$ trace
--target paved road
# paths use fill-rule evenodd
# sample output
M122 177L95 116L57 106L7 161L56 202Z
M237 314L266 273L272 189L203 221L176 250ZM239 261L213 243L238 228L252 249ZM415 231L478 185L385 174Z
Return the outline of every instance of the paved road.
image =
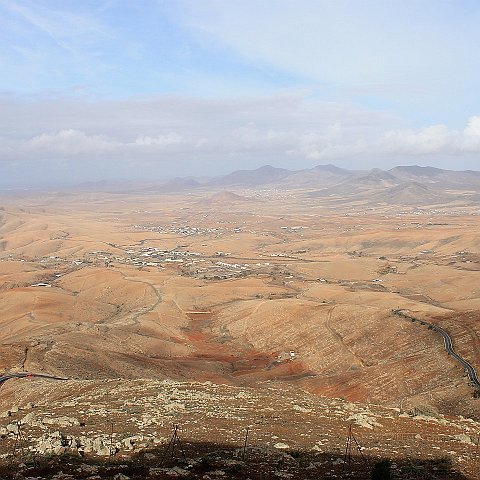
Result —
M57 380L62 380L64 381L69 379L50 375L46 374L37 374L29 372L16 372L14 373L8 373L0 376L0 386L5 382L10 379L15 378L32 378L34 377L39 378L43 378Z
M452 340L449 334L441 327L437 325L421 320L415 318L407 314L401 309L398 309L393 311L394 314L411 320L420 322L421 324L429 326L432 330L441 334L443 338L444 342L444 346L447 353L460 363L463 367L469 379L471 384L480 392L480 382L478 378L477 372L473 366L454 351L453 344Z

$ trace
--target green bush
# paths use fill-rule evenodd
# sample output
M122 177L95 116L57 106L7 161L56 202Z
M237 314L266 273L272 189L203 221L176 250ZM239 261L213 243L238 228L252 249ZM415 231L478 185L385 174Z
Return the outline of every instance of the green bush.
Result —
M371 480L390 480L393 478L391 468L391 461L387 458L376 463L373 468L371 474Z

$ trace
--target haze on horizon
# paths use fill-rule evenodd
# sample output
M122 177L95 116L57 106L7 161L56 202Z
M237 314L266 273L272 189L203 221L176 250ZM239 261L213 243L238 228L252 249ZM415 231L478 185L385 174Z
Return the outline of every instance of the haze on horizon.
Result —
M164 179L175 176L224 174L240 168L254 168L267 164L294 169L329 163L348 169L389 168L407 163L459 170L480 170L480 95L479 42L480 4L472 0L381 1L265 0L160 0L156 1L94 0L71 2L56 0L0 0L0 186L9 187L80 183L86 181Z

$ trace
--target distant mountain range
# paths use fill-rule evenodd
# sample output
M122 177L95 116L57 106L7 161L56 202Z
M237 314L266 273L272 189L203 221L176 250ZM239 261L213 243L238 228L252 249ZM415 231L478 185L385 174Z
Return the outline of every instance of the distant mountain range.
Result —
M411 166L398 166L388 170L383 170L376 168L368 171L362 170L346 170L330 164L328 165L319 165L312 168L299 170L290 170L266 165L256 169L248 170L238 170L231 173L208 180L198 180L192 177L182 178L177 178L165 184L166 189L172 191L178 188L213 187L251 187L271 185L285 186L291 188L316 188L342 184L349 184L357 188L366 187L384 187L400 185L405 182L416 182L441 188L480 189L480 172L471 170L461 171L445 170L433 167Z
M70 194L76 191L123 193L152 193L171 194L182 193L202 194L206 190L215 193L205 201L211 204L234 203L253 200L248 194L244 197L242 192L232 193L227 190L250 189L298 190L308 198L327 198L333 201L347 201L358 200L363 202L398 205L436 205L454 202L458 204L480 203L480 171L455 171L426 166L399 166L386 170L376 168L369 170L348 170L329 164L301 170L291 170L267 165L251 170L238 170L228 174L212 178L178 177L162 184L155 182L94 182L67 189Z
M268 184L280 181L283 179L288 177L294 173L293 171L281 168L277 168L269 165L266 165L254 170L239 170L224 176L216 178L210 181L209 184L213 186L256 186Z
M266 165L252 170L238 170L226 175L207 180L199 180L189 177L184 179L178 178L160 187L160 191L167 193L193 192L201 189L262 188L292 189L303 190L305 195L312 198L351 198L367 199L372 202L403 205L426 204L433 205L459 201L480 202L480 171L455 171L414 165L408 166L400 166L387 170L375 168L371 170L346 170L330 164L295 171Z

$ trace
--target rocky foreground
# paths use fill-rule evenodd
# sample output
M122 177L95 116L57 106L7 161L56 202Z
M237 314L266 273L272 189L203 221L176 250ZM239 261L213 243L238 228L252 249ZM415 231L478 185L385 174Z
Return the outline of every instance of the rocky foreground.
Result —
M202 383L146 380L70 381L62 382L26 379L9 381L1 388L3 413L0 419L0 441L1 478L30 479L46 478L113 479L117 480L179 478L223 479L238 478L263 479L373 478L371 471L391 470L392 478L467 479L479 478L480 463L478 442L480 423L463 417L446 417L420 405L409 412L315 396L271 382L257 389ZM178 437L174 435L174 425L178 425Z

